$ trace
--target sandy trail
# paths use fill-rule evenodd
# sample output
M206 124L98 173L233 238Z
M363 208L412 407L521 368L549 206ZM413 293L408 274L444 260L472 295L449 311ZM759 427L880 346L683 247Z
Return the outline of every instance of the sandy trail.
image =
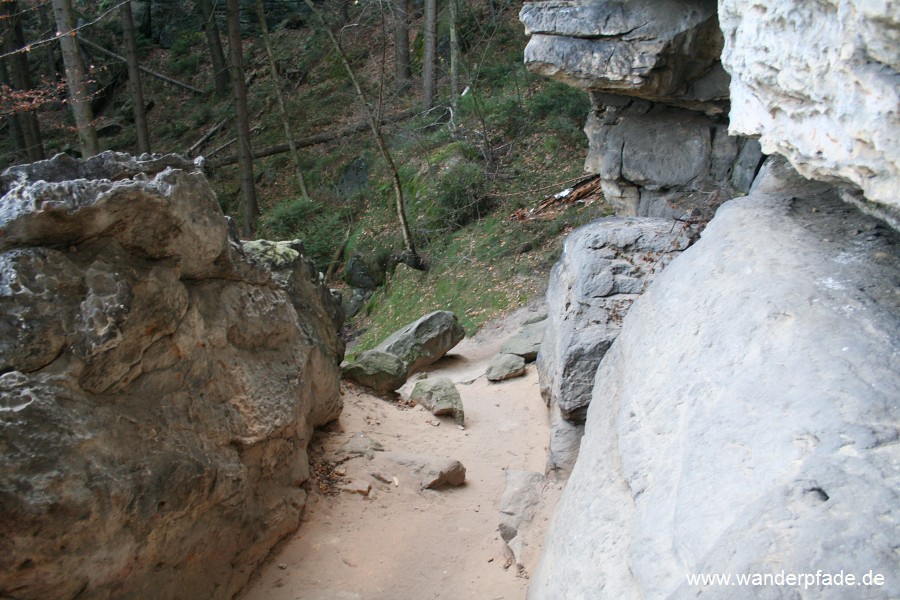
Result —
M344 390L344 410L338 422L313 441L329 458L353 435L361 432L383 445L385 451L435 455L457 459L467 468L466 485L438 491L420 490L416 478L375 451L372 459L357 457L342 463L347 479L372 484L368 497L343 491L339 496L310 495L302 525L295 534L277 549L240 597L244 600L416 600L436 598L523 599L528 578L507 563L498 530L500 498L505 488L505 470L509 468L543 472L548 442L548 414L539 394L536 369L529 364L526 376L497 384L489 383L483 375L488 363L505 340L519 330L523 322L539 313L536 303L482 329L474 338L465 340L429 370L429 376L445 375L457 383L465 407L466 425L463 431L448 417L439 418L418 407L407 409L348 385ZM398 479L398 486L375 479L371 474ZM405 398L419 376L414 375L401 392ZM538 552L533 546L526 555L525 567ZM538 528L546 522L546 511L535 520Z

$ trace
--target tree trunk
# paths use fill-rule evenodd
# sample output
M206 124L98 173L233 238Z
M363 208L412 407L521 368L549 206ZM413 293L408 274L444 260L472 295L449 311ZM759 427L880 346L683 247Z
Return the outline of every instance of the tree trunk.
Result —
M281 79L278 73L274 55L272 48L265 16L265 12L262 0L256 0L256 5L262 36L267 53L271 76L274 84L279 111L287 141L297 174L300 190L303 197L308 198L309 196L297 149L293 139L281 88Z
M459 74L460 52L457 27L458 21L458 7L457 0L448 0L449 15L450 21L450 79L451 107L454 114L457 112L459 99Z
M433 107L436 87L436 0L424 0L424 42L423 65L423 110L427 111Z
M135 127L137 135L139 153L150 153L149 133L147 127L146 116L139 65L137 55L137 48L134 24L130 0L123 3L120 8L120 14L122 21L124 47L128 70L128 83L133 105Z
M58 74L55 53L55 44L49 43L44 45L43 56L46 66L48 77L55 82L58 78ZM38 10L39 20L40 26L43 31L54 31L55 29L52 23L52 8L47 4L42 4Z
M215 15L210 0L196 0L202 18L213 69L217 96L225 97L229 94L230 79L228 67L226 63Z
M398 171L382 134L380 125L358 81L346 55L340 43L329 27L323 16L311 0L303 0L316 16L324 29L337 53L358 96L365 112L373 136L390 172L397 213L405 246L405 254L400 260L411 267L424 271L428 267L416 250L413 238L406 217L402 187Z
M27 91L34 88L33 82L30 72L26 54L16 51L26 46L23 29L19 17L18 1L14 0L5 0L0 3L0 16L2 16L6 52L15 52L8 57L9 80L12 88L21 91ZM24 111L19 114L18 119L26 148L27 157L31 161L41 160L45 158L38 118L35 111Z
M252 149L250 142L250 130L247 103L247 92L244 78L241 40L239 0L227 0L227 11L229 52L231 71L231 79L234 92L239 163L239 174L243 204L243 212L242 235L246 238L252 237L255 232L258 213L254 182Z
M53 0L57 29L62 35L60 42L66 73L66 79L69 90L69 100L75 119L82 152L82 158L87 158L99 153L99 146L94 125L94 118L84 74L85 71L74 28L74 18L71 4L71 0Z
M12 140L16 161L27 157L27 148L18 114L13 111L5 115L11 142ZM6 63L8 57L0 60L0 85L11 87L11 84Z
M409 26L408 0L395 0L394 7L394 45L395 67L395 78L399 87L402 89L407 86L411 77L410 59Z

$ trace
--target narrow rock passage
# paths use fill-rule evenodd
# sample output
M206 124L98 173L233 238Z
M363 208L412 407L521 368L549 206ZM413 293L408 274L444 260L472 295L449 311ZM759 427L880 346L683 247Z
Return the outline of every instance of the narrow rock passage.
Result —
M500 498L505 488L505 469L544 470L549 433L547 411L540 396L536 369L530 364L526 376L497 384L487 382L483 372L503 342L540 309L532 305L486 327L473 338L465 340L429 370L428 376L448 376L456 383L464 404L467 423L462 431L450 417L437 417L418 407L407 409L349 386L344 387L344 410L339 421L313 440L312 448L321 448L325 459L341 461L338 472L362 490L371 485L368 497L345 490L335 497L312 493L300 529L276 551L242 595L242 600L352 600L415 600L436 598L523 599L529 571L537 557L542 534L559 492L559 484L544 483L545 505L534 520L521 571L507 561L498 529ZM385 458L385 452L413 453L458 459L467 469L466 482L462 487L422 491L416 477ZM385 450L350 459L341 447L361 432ZM419 376L414 375L400 393L406 398Z

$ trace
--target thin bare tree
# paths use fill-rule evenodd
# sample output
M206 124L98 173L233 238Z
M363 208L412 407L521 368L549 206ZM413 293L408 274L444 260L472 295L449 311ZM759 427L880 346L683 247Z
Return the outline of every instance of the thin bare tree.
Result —
M408 0L395 0L393 8L394 16L394 45L395 67L395 78L399 88L404 88L408 85L411 77L409 34L409 21Z
M138 60L136 38L132 10L130 1L125 1L120 8L120 15L122 22L124 48L128 72L128 85L133 105L134 122L137 135L138 149L141 153L150 153L149 135L146 118L145 104L143 95L141 77Z
M87 158L99 153L99 145L94 124L94 118L85 76L85 70L77 40L77 35L71 0L52 0L57 29L62 35L59 39L66 72L66 80L69 93L69 101L75 120L83 158Z
M270 72L275 90L279 111L285 134L297 175L301 193L304 198L308 198L309 196L297 148L293 138L283 97L281 85L281 79L279 75L270 39L262 0L256 0L256 7L262 35L268 58Z
M216 95L220 97L226 97L229 92L230 77L223 50L213 7L211 0L197 0L196 5L201 17L214 73Z
M12 88L21 91L27 91L34 88L26 54L18 50L26 46L17 0L3 0L0 4L0 21L2 21L2 37L4 41L3 47L5 52L15 52L7 57L8 75L8 81ZM32 110L19 111L17 118L24 142L27 156L30 161L40 160L45 158L42 140L37 113Z
M427 111L433 108L436 91L436 44L437 30L436 26L437 16L436 0L424 0L424 23L423 76L423 110Z
M413 268L420 270L427 270L427 265L423 258L418 254L408 223L405 211L403 191L399 173L382 133L379 121L373 108L369 103L344 50L340 42L331 29L323 15L311 0L303 0L317 18L327 35L340 59L351 82L359 98L377 146L389 170L398 218L405 247L405 251L398 259Z
M239 160L239 176L243 203L242 210L243 221L242 226L242 233L245 238L251 238L255 234L258 212L253 171L253 158L250 137L249 115L247 104L247 92L243 70L243 60L240 23L239 0L227 0L227 11L229 52L232 84L234 92L238 152Z

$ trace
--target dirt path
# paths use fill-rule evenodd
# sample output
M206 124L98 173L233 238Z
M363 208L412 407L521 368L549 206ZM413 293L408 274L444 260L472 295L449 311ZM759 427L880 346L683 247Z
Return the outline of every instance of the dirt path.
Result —
M436 598L523 599L527 583L527 568L539 549L532 546L525 555L525 573L508 564L498 530L498 506L505 487L506 468L543 472L548 438L547 411L539 395L536 369L530 364L526 376L498 384L489 383L483 375L487 364L507 338L518 331L523 322L537 314L538 306L529 306L483 329L475 338L465 340L430 369L429 376L444 375L456 382L465 406L466 426L462 431L449 417L438 418L419 408L406 409L356 388L345 387L345 408L339 422L313 442L330 458L355 434L362 433L382 445L385 451L435 455L460 460L467 469L465 486L438 491L420 490L416 479L375 451L372 459L360 457L344 461L339 468L345 479L372 485L368 497L343 491L337 496L311 494L300 530L277 550L242 595L241 600L418 600ZM547 520L546 510L534 520L539 529ZM417 375L400 392L406 398ZM389 481L381 482L372 473Z

